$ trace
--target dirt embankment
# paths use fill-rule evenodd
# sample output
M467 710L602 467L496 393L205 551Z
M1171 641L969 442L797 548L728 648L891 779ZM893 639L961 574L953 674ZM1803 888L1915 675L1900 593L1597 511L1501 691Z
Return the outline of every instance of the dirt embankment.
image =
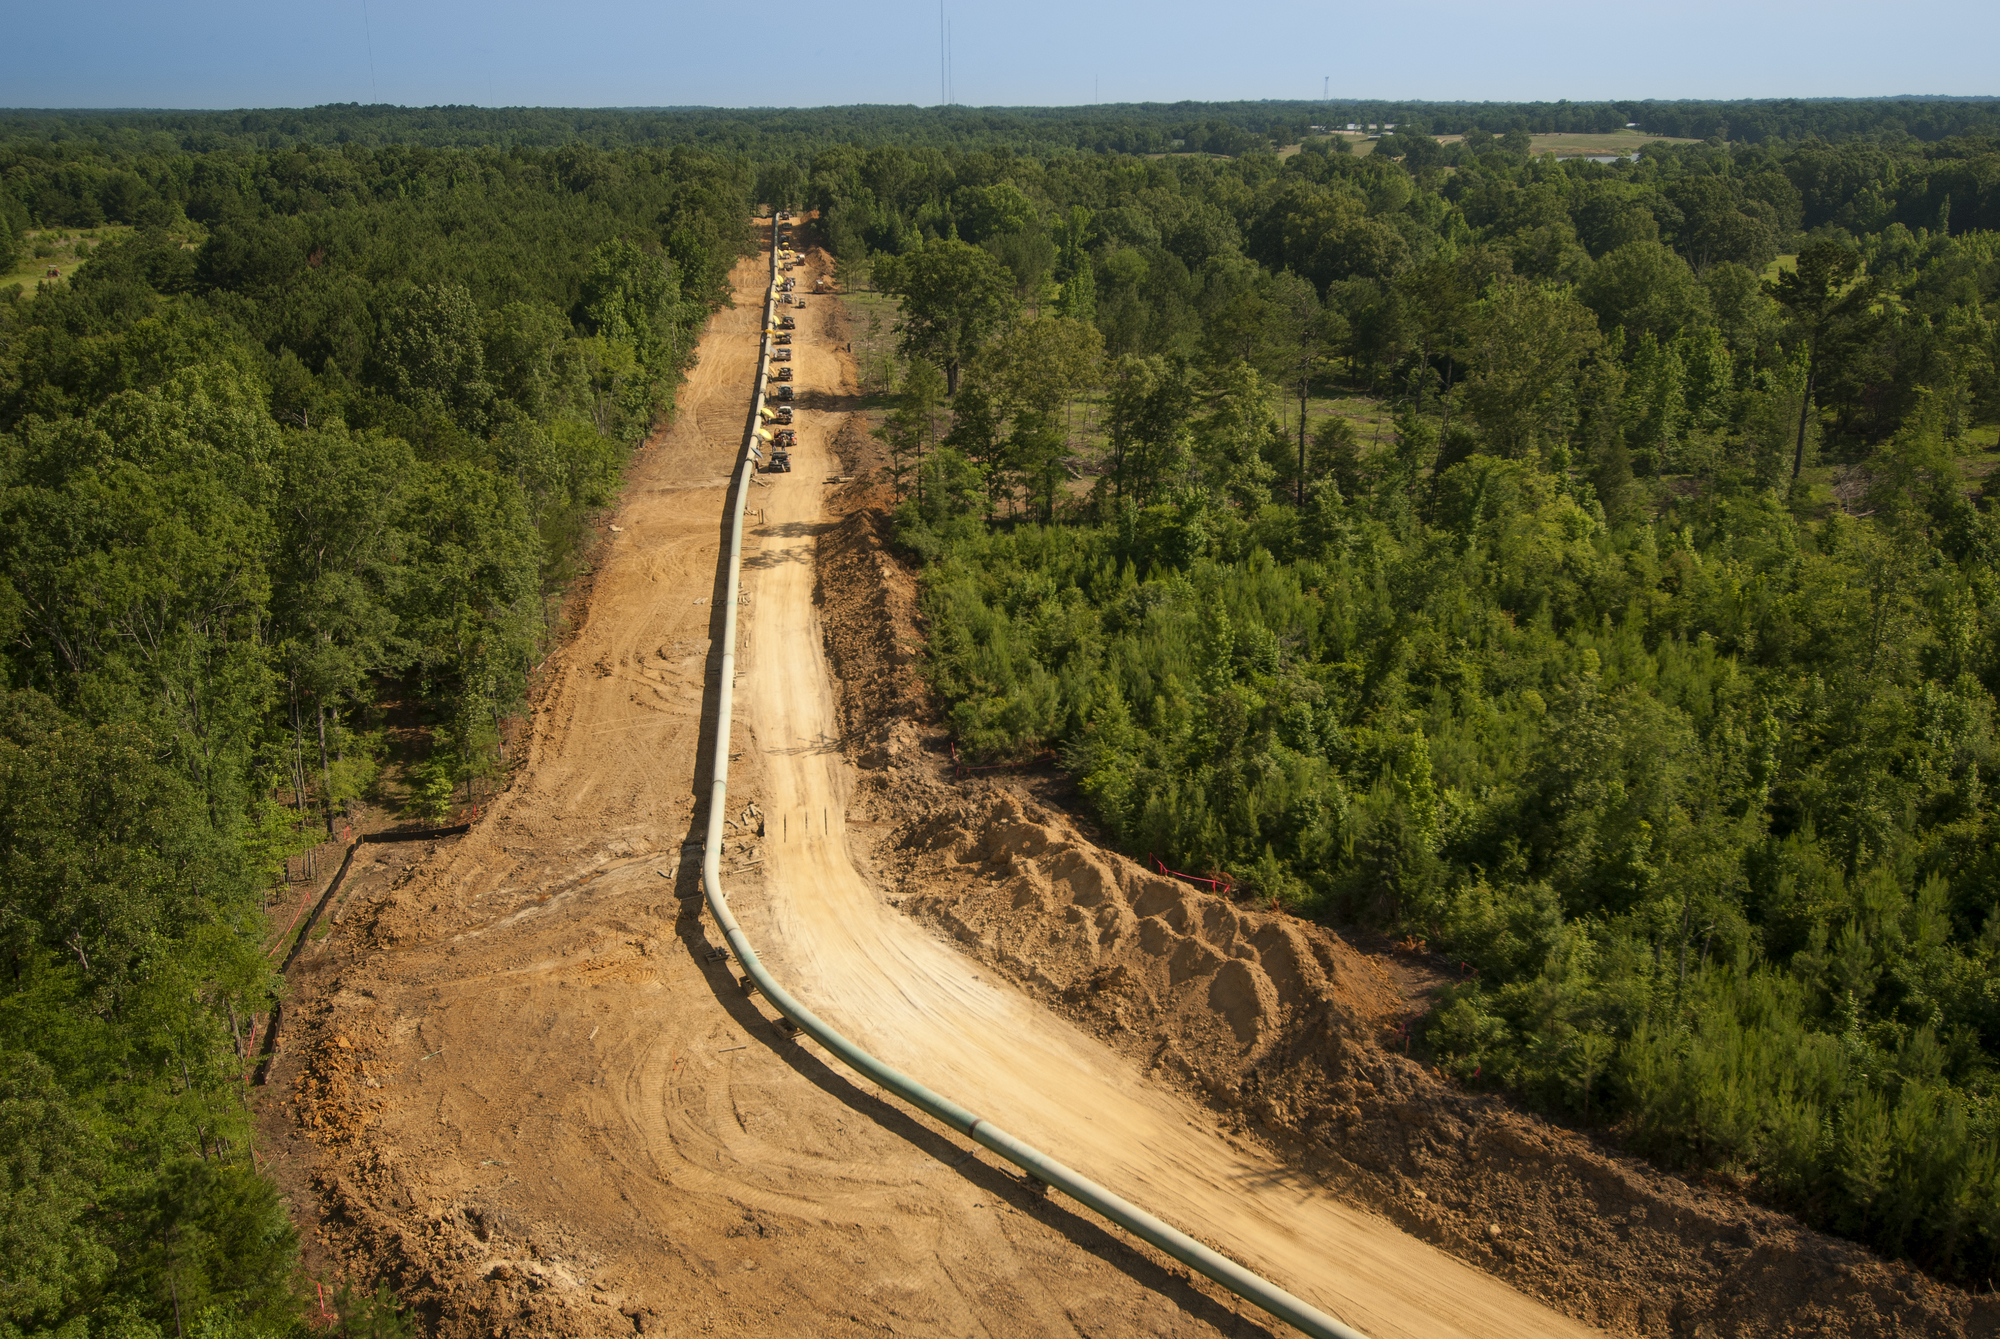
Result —
M2000 1332L2000 1307L1728 1194L1685 1182L1488 1095L1473 1095L1399 1052L1408 999L1397 975L1326 928L1214 896L1102 848L1071 818L1008 780L953 781L944 734L928 716L918 658L923 636L915 574L890 551L878 446L858 431L840 441L852 484L835 500L846 516L819 541L820 597L848 746L865 770L857 802L896 820L868 856L907 913L932 923L970 954L1210 1106L1238 1139L1252 1140L1404 1229L1569 1314L1617 1332L1654 1335L1984 1336Z

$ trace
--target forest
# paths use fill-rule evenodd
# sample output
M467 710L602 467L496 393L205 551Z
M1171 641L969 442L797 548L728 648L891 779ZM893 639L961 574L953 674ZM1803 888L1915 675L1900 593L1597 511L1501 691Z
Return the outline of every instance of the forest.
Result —
M584 518L613 497L625 459L670 409L698 333L747 242L751 176L742 166L683 149L605 154L575 145L561 150L162 155L139 160L106 196L130 228L104 240L67 279L0 298L0 1007L0 1335L238 1336L304 1333L304 1280L289 1215L253 1159L247 1086L257 1021L280 991L266 910L290 858L329 837L393 762L406 815L441 818L501 764L502 734L552 633L562 592L580 560ZM64 221L34 177L11 169L3 211L29 231ZM407 1333L391 1300L344 1296L341 1333ZM423 742L409 757L390 757L391 717Z
M894 459L898 542L923 569L931 681L961 751L1000 762L1052 753L1119 846L1452 966L1412 1050L1470 1087L1497 1089L1961 1283L1989 1277L2000 1243L1996 1116L2000 855L1984 795L2000 671L1999 532L1982 485L1999 456L2000 103L1927 100L1660 104L1186 104L1140 108L594 112L343 107L263 113L0 113L0 261L33 260L56 238L81 262L58 279L0 291L0 1259L0 1335L296 1335L309 1293L286 1209L253 1155L246 1077L278 980L268 911L292 861L372 797L428 822L495 781L588 534L631 452L666 415L758 202L810 207L848 285L889 297L901 356L879 427ZM1669 137L1616 164L1535 155L1529 135L1633 123ZM344 1296L344 1333L401 1333L392 1300ZM1396 123L1378 140L1312 135L1345 121Z
M606 150L690 147L761 161L806 155L837 145L975 150L1004 148L1038 157L1068 153L1250 153L1300 143L1314 125L1389 123L1424 134L1606 132L1633 125L1652 135L1752 143L1862 137L1927 142L2000 130L2000 99L1927 97L1886 99L1644 100L1483 103L1362 100L1144 103L1065 107L606 108L602 109L436 107L336 104L310 108L224 111L0 111L0 147L49 162L112 166L133 158L181 153L263 152L300 147L561 148L579 144Z
M1996 1060L2000 1060L2000 829L1985 799L2000 671L2000 522L1984 490L2000 419L2000 140L1883 137L1647 146L1634 162L1558 161L1476 133L1448 145L1398 129L1363 156L1338 140L1227 161L828 149L796 181L852 275L897 298L904 372L881 428L900 482L899 541L922 563L932 677L962 755L996 762L1056 752L1087 806L1122 848L1450 965L1413 1050L1472 1088L1495 1088L1958 1282L1984 1281L2000 1248Z

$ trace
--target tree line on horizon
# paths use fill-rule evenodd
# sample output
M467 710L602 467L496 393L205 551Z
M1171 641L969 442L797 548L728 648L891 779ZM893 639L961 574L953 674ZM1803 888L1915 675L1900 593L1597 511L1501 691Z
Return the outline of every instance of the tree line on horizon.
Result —
M1502 134L1446 145L1401 129L1366 158L1315 145L1284 161L1047 157L838 146L763 179L814 209L843 267L897 298L904 371L881 428L899 478L898 541L921 561L930 676L962 753L999 761L1057 749L1084 802L1124 850L1230 880L1242 893L1445 956L1454 979L1415 1032L1420 1053L1458 1078L1615 1131L1632 1147L1973 1287L2000 1255L2000 826L1985 798L2000 677L2000 521L1982 484L2000 446L2000 139L1659 145L1620 165L1529 156Z
M1072 107L858 106L811 108L505 108L332 104L309 108L217 111L131 110L0 110L0 145L45 162L120 167L151 157L309 148L561 148L581 144L605 150L695 148L764 162L842 145L976 150L1003 148L1040 156L1070 152L1251 154L1299 143L1314 125L1392 124L1424 134L1604 133L1635 124L1646 134L1758 144L1821 139L1933 142L2000 130L2000 98L1909 97L1848 99L1618 100L1493 103L1339 99L1111 104ZM46 222L90 226L83 219L48 213ZM103 218L127 222L112 200Z

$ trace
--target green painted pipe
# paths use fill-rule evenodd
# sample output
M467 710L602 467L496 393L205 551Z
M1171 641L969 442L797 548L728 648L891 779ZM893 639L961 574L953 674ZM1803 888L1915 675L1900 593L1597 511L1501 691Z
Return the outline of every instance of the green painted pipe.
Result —
M1315 1339L1364 1339L1361 1333L1313 1307L877 1059L813 1014L767 971L732 913L720 883L720 860L723 846L744 514L755 461L750 452L755 424L761 420L776 301L778 271L775 245L753 409L734 491L722 645L723 649L710 807L702 866L707 903L730 948L764 996L782 1015L862 1074L1004 1158L1047 1185L1060 1190L1169 1255Z

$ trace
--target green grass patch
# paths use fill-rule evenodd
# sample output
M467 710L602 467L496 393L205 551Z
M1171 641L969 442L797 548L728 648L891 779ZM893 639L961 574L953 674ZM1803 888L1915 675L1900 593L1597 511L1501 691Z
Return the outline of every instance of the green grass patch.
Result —
M1762 276L1766 281L1775 282L1780 273L1796 269L1798 256L1794 254L1779 255L1763 269Z
M74 270L91 252L106 242L132 233L134 229L126 225L104 225L88 229L47 229L30 231L19 241L20 253L13 268L0 277L0 289L19 282L26 297L34 294L40 282L66 282Z
M896 299L877 290L844 291L838 299L846 305L850 319L850 337L859 379L859 388L864 396L886 394L893 390L900 377L900 366L896 348L895 326L900 317L900 306Z
M1573 133L1541 134L1531 136L1533 154L1553 153L1560 157L1633 154L1647 144L1690 144L1699 142L1693 139L1658 136L1635 130L1620 130L1601 134Z

